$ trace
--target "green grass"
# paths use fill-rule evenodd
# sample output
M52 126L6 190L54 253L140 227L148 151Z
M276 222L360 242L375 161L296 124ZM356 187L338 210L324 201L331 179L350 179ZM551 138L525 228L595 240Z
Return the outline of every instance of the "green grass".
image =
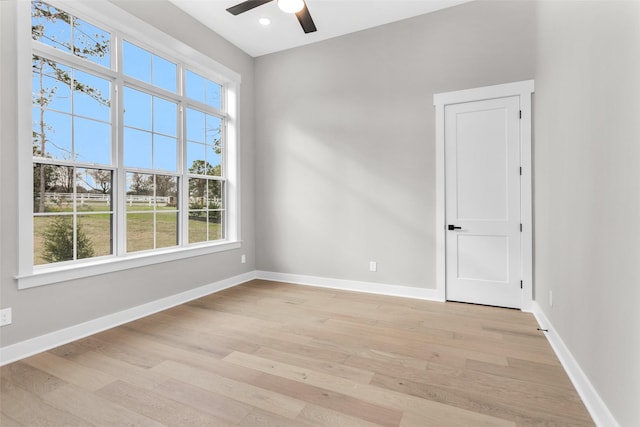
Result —
M93 202L89 201L82 204L78 203L77 210L79 212L102 212L111 210L111 206L103 202ZM69 213L73 211L73 207L71 203L58 203L60 204L52 203L45 203L45 212L50 213ZM139 212L144 211L152 211L154 210L154 206L147 203L138 202L136 203L126 204L126 210ZM158 204L155 208L158 211L168 210L171 211L176 210L176 207L162 204Z
M80 225L91 242L96 256L111 255L111 213L83 214L79 212L78 219ZM153 221L152 208L146 209L140 209L136 205L136 210L144 210L149 212L128 213L126 223L127 245L127 252L133 252L143 250L153 249ZM177 245L177 213L163 212L159 210L156 215L156 248L162 248ZM210 241L222 238L222 229L221 224L211 223L207 225L206 221L189 219L189 243L203 242L207 241L206 234L208 227ZM34 217L34 264L38 265L48 263L41 257L44 246L44 233L54 217Z
M207 223L202 220L189 219L189 243L194 243L203 242L207 241L206 233L207 229ZM210 222L208 225L209 233L209 240L217 240L222 239L222 229L221 224L213 223Z

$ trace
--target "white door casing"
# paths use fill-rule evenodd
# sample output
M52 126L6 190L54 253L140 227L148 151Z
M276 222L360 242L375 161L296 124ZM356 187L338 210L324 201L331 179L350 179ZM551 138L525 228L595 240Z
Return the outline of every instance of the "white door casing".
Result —
M437 264L436 290L439 299L469 302L530 310L532 299L531 144L531 95L533 91L533 80L434 95L436 118L436 222ZM449 231L448 225L462 228Z

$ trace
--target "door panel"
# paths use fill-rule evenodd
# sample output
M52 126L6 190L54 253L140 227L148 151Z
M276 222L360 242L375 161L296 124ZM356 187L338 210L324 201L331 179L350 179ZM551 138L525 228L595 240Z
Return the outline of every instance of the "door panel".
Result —
M504 184L508 166L507 151L505 146L506 140L504 136L504 109L492 109L490 110L465 112L457 114L456 132L457 180L457 218L473 220L506 220L508 214L507 203L508 199L507 188Z
M507 236L489 236L465 235L457 234L458 259L457 278L466 280L489 281L507 283L509 279L508 258L509 244Z
M446 244L446 297L450 300L519 308L521 303L520 274L520 199L519 98L517 96L450 105L445 106L445 151L446 223L461 228L447 231Z

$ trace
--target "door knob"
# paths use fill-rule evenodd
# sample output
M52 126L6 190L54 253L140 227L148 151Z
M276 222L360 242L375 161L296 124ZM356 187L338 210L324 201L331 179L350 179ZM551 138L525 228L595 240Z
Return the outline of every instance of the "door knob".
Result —
M463 227L452 225L448 225L448 230L452 231L457 229L461 229Z

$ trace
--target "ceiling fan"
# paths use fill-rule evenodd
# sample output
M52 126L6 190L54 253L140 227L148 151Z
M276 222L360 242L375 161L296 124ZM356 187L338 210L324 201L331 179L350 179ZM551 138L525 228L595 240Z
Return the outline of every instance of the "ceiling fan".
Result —
M288 13L295 13L296 16L301 26L305 33L309 33L317 31L317 29L312 18L304 0L275 0L276 1L281 10ZM243 2L231 7L225 10L234 15L238 15L270 2L274 0L247 0Z

